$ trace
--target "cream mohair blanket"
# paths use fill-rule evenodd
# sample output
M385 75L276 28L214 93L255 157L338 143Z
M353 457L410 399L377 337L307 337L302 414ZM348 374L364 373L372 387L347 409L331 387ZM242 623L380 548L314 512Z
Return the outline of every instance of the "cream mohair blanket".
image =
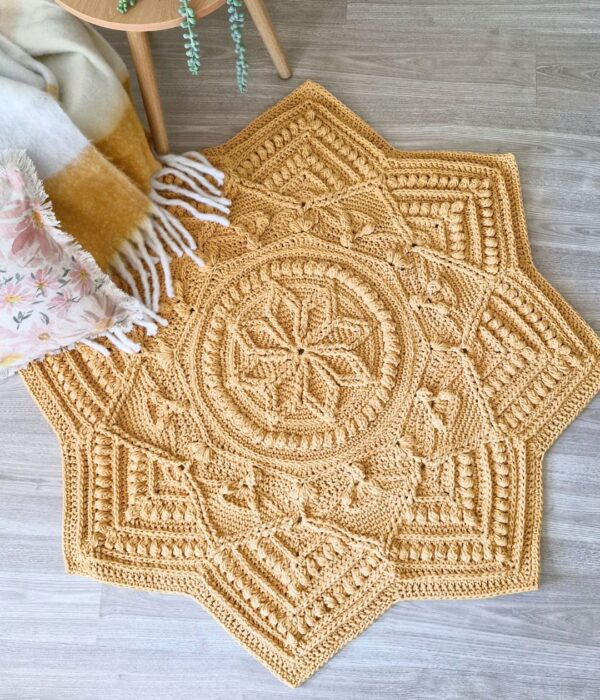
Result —
M187 253L203 264L193 253L196 244L181 221L167 209L176 205L182 215L228 225L229 202L220 193L223 175L198 153L155 158L127 91L127 69L117 54L96 31L55 5L52 0L2 0L0 11L0 149L25 149L39 172L61 225L94 257L102 269L115 271L151 310L157 311L160 287L158 271L162 267L167 295L173 295L169 274L169 252L179 255Z

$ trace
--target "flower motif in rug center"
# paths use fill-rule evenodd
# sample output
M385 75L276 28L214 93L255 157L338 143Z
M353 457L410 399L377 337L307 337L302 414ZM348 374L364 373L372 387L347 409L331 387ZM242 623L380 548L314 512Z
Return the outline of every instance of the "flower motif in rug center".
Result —
M239 322L235 331L241 352L241 359L238 377L244 387L256 392L263 397L270 420L275 425L284 417L307 415L331 424L335 419L342 388L364 387L374 382L373 373L361 353L361 347L372 331L370 321L349 316L339 309L338 300L333 283L320 287L313 287L308 294L297 292L273 282L263 301L250 319Z

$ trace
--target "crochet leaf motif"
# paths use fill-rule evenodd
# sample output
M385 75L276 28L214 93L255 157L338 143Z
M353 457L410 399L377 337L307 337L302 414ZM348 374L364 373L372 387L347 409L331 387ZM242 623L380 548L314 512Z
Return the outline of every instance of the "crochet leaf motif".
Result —
M538 586L541 516L541 464L545 450L600 387L600 342L591 329L537 273L530 259L516 167L511 155L405 153L395 150L318 85L306 84L210 157L228 174L233 203L231 229L205 224L192 232L212 267L202 270L186 258L172 261L175 297L165 299L160 311L170 323L135 356L95 357L85 348L32 365L23 375L59 434L63 447L68 499L65 505L65 550L70 570L121 584L193 595L283 681L297 686L393 603L409 599L475 597L531 590Z

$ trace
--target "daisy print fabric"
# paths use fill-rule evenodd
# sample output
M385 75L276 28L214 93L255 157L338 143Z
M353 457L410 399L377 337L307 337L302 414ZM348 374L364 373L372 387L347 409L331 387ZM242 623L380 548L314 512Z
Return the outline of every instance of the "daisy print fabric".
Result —
M0 377L5 378L34 360L84 342L106 355L108 348L92 340L104 336L120 349L130 352L138 351L139 347L124 335L135 325L142 325L151 334L156 331L156 324L149 320L147 310L138 301L121 291L86 252L68 235L60 230L44 191L38 179L31 161L23 152L0 152Z

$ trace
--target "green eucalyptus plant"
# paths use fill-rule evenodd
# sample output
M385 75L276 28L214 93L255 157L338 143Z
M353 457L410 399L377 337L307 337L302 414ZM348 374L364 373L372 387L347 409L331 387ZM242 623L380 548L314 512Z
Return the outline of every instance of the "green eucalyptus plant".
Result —
M243 35L244 19L243 0L226 0L230 32L233 41L236 58L236 77L239 90L242 94L247 91L248 68L245 47L243 43ZM197 20L194 11L190 6L189 0L179 0L179 7L178 11L182 19L180 26L184 30L183 35L185 52L188 68L191 74L195 75L199 74L201 62L200 57L200 45L198 33L196 29ZM136 4L137 0L117 0L117 10L121 13L125 13Z

